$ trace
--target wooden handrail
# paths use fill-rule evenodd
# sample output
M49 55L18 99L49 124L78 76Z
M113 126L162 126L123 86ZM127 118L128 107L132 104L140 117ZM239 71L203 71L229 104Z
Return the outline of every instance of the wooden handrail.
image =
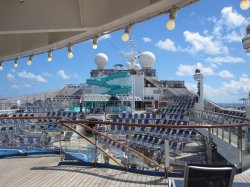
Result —
M59 121L59 123L71 123L86 124L86 123L90 124L94 124L113 125L131 126L146 127L151 127L170 128L175 128L173 129L180 128L223 128L230 127L228 128L237 127L250 126L250 122L246 123L234 124L230 124L212 125L168 125L150 124L146 124L128 123L117 122L105 121L101 121L83 120L68 120L62 117L52 116L42 116L36 117L31 116L29 117L0 117L0 120L6 120L25 119L58 119Z
M83 124L78 124L81 126L93 132L95 132L95 133L105 137L108 139L113 141L130 150L143 158L157 167L158 167L164 170L165 171L170 172L172 171L167 168L163 167L151 159L147 157L141 153L135 150L127 145L120 142L102 133L97 131L94 129L87 126Z
M95 144L95 142L94 142L87 137L85 136L81 133L80 133L73 128L68 125L69 124L63 123L62 124L62 125L68 128L72 131L76 133L80 136L86 140L90 143L94 145L101 151L109 156L114 162L120 166L124 166L124 165L120 163L120 162L115 159L117 158L115 158L107 152L101 147Z
M94 124L111 125L115 125L130 126L147 127L152 127L169 128L206 128L218 128L231 127L235 127L250 126L250 121L249 123L233 124L214 125L168 125L150 124L145 124L127 123L118 122L104 121L100 121L78 120L74 121L70 120L59 120L59 123L68 123L89 124Z

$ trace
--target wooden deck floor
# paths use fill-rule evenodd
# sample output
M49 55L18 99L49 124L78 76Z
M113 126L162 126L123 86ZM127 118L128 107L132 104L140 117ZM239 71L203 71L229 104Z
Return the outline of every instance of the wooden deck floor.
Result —
M93 187L129 187L148 186L152 187L159 186L167 186L167 179L161 177L149 176L135 174L109 169L78 166L57 166L59 160L59 156L52 156L48 157L14 158L4 159L0 159L0 187L21 187L23 186L28 187L33 186L37 187L42 186L54 186L52 187L61 186L67 186L76 187L80 186ZM233 186L237 187L250 186L250 169L240 174L235 176ZM183 186L183 179L175 179L177 187Z
M61 186L68 186L105 187L123 187L152 186L167 186L167 179L160 177L139 175L110 169L104 169L88 167L76 166L57 166L59 159L59 157L52 156L54 157L42 157L22 158L0 159L0 186L8 187L11 186L26 186L24 187L33 186Z

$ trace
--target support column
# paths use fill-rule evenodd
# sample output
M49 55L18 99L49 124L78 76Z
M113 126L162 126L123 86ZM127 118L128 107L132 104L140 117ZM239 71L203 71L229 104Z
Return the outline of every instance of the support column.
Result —
M245 129L245 149L246 151L250 152L250 126L246 126ZM247 105L246 108L246 118L250 120L250 105Z

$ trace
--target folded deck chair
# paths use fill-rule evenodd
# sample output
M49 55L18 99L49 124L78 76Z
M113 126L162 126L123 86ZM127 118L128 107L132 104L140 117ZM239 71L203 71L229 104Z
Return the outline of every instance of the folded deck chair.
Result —
M233 180L235 173L236 168L232 165L187 165L186 163L185 167L184 176L184 187L231 187L233 182Z

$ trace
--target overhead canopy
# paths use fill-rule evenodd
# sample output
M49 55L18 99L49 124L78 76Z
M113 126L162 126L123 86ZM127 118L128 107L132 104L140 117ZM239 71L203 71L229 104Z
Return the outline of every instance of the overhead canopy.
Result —
M72 44L87 40L124 27L130 24L133 24L158 15L162 13L167 13L174 8L177 10L199 0L1 0L0 5L0 60L8 60L42 52L51 49L57 49Z

